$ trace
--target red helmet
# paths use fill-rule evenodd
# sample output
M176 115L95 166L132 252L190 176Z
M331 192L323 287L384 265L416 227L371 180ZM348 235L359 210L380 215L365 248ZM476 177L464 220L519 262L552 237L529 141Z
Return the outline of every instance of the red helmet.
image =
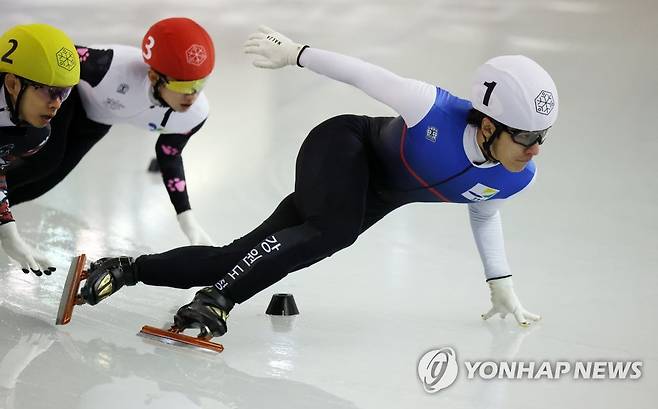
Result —
M214 48L212 40L208 33L199 25L191 19L179 17L160 20L149 28L142 42L142 53L144 60L153 70L177 80L184 81L197 80L207 77L212 71L214 67Z

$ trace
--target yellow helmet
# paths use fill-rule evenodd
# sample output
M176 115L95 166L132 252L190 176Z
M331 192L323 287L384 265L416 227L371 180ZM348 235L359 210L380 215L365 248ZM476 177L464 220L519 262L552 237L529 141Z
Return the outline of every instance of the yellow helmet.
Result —
M76 85L79 81L80 73L79 57L71 39L61 30L46 24L17 25L4 33L0 38L0 71L14 74L32 81L50 86L69 87Z

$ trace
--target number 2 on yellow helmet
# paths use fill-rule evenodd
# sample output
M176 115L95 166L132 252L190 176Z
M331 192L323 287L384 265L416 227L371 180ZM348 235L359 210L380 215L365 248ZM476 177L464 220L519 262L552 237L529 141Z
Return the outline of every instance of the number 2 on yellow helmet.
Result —
M0 36L0 71L14 74L40 84L59 87L70 87L79 83L80 73L79 57L72 41L63 31L46 24L16 25Z

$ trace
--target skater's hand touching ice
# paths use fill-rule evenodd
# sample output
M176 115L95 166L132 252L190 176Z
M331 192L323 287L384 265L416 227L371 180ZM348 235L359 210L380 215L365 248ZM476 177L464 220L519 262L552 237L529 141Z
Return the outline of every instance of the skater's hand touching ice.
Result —
M215 245L211 238L204 230L196 219L191 209L181 213L177 216L180 227L187 237L191 245L202 245L213 246Z
M260 26L257 32L250 35L243 49L246 54L253 54L262 57L254 60L252 65L261 68L277 69L289 65L298 65L298 57L305 47L300 44L294 42L283 34L279 33L268 27L264 26Z
M2 247L9 257L19 263L23 272L27 274L31 271L37 276L41 276L42 274L49 275L56 269L50 261L23 241L18 232L15 221L0 225L0 240Z
M500 317L504 319L508 314L512 314L521 326L526 327L530 325L532 321L538 321L541 317L524 309L514 292L512 278L508 277L504 278L491 280L488 283L490 288L492 307L488 312L481 316L485 320L496 314L500 314Z

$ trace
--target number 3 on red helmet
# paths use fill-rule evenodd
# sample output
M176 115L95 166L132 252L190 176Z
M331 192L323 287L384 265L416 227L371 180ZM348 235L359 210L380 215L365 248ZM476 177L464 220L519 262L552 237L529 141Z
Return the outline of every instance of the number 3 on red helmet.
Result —
M199 24L188 18L176 17L159 21L149 28L142 42L142 55L145 61L153 70L162 75L168 77L167 85L172 91L186 93L198 92L202 88L204 79L209 76L214 67L215 59L214 47L211 37Z

